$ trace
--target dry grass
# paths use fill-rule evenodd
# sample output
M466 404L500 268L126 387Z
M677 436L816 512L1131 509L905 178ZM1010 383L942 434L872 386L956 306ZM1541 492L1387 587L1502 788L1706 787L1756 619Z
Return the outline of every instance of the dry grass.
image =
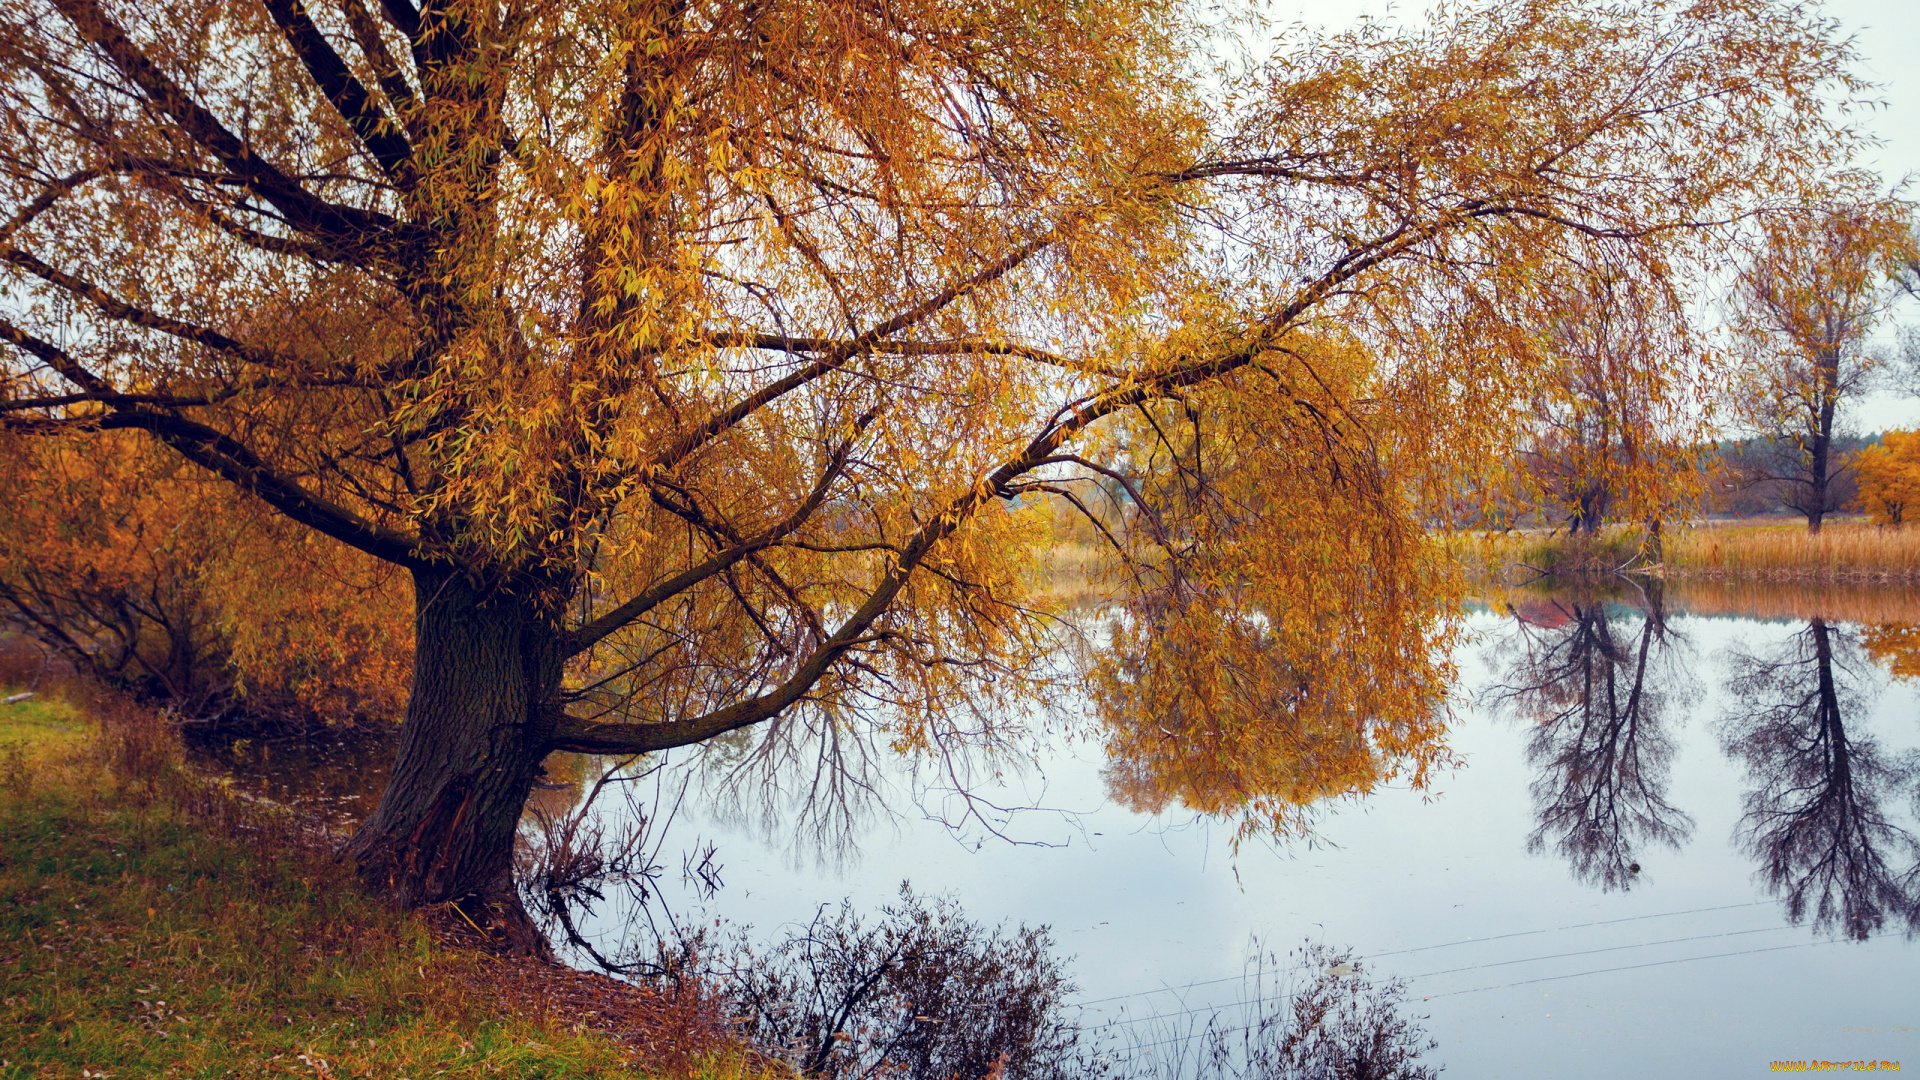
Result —
M1103 577L1115 556L1104 540L1091 541L1062 539L1040 548L1035 554L1032 566L1030 586L1038 599L1069 611L1076 611L1098 607L1113 600L1115 587Z
M1668 577L1794 581L1920 582L1920 527L1884 527L1844 520L1827 524L1818 535L1810 535L1802 523L1755 525L1723 525L1679 531L1668 541L1665 559Z
M1610 528L1596 540L1570 541L1565 535L1542 530L1489 534L1461 533L1448 538L1448 547L1475 576L1490 580L1511 580L1542 572L1573 576L1611 573L1620 569L1652 573L1673 580L1758 581L1821 583L1920 583L1920 527L1879 527L1857 520L1830 521L1819 535L1809 535L1803 522L1714 522L1668 530L1659 561L1651 558L1643 535L1638 529Z

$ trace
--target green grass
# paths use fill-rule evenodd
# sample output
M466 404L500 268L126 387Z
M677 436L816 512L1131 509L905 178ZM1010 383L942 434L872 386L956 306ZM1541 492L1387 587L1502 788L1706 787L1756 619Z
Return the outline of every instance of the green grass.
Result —
M442 947L421 921L374 904L344 885L340 869L296 846L247 840L244 824L223 831L187 814L174 802L110 780L88 746L92 725L57 699L0 708L0 743L11 747L0 781L0 1078L161 1077L629 1077L637 1075L620 1045L560 1018L516 1015L475 989L498 977L487 957Z
M93 726L81 716L80 712L62 699L38 695L31 699L11 705L0 705L0 746L12 744L24 751L31 745L37 752L77 746L89 737ZM0 690L0 698L10 696L15 690Z

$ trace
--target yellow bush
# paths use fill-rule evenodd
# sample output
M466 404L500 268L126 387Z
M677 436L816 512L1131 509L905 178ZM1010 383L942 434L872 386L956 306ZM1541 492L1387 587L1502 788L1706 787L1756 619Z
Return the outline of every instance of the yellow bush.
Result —
M1853 459L1859 482L1859 505L1877 525L1900 524L1909 513L1920 511L1920 431L1886 431L1878 444L1859 451Z

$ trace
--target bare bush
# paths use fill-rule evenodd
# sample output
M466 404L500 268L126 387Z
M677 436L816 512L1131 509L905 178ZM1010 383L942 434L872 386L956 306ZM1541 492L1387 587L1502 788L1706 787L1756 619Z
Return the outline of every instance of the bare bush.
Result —
M805 1075L826 1080L949 1080L954 1077L1047 1080L1099 1075L1099 1068L1079 1052L1079 1032L1068 1016L1064 999L1072 991L1045 928L990 929L966 918L952 899L918 897L903 883L898 903L882 907L878 921L868 925L845 903L830 914L825 908L809 923L763 951L737 946L721 979L752 1040L787 1059Z
M1418 1060L1438 1045L1407 1012L1406 983L1397 977L1376 983L1350 951L1310 941L1293 953L1290 961L1255 949L1245 980L1248 998L1232 1009L1188 1011L1185 1031L1167 1027L1122 1030L1108 1056L1124 1063L1119 1073L1140 1080L1435 1080L1441 1068Z

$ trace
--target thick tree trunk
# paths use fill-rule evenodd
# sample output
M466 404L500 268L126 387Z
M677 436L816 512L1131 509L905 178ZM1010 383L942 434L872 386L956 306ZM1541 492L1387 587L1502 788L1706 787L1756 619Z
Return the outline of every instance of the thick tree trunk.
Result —
M1591 537L1597 536L1604 522L1609 496L1605 483L1600 481L1588 481L1578 490L1574 508L1569 520L1569 533Z
M1813 438L1809 453L1809 478L1807 482L1808 496L1804 512L1808 522L1809 534L1817 534L1821 531L1829 497L1830 438L1823 433Z
M524 600L479 588L457 573L415 573L416 637L413 683L391 778L379 804L354 837L350 849L365 885L407 907L451 902L478 927L519 950L542 951L545 946L521 906L511 874L516 826L544 755L551 725L544 708L559 683L558 632Z

